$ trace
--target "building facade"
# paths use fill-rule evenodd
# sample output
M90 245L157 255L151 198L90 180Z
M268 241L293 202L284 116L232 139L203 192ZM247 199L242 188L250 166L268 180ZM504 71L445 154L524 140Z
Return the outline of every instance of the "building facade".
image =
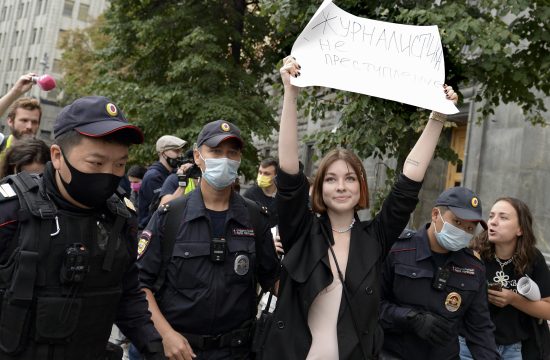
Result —
M62 52L59 48L61 36L64 31L88 27L109 5L111 1L101 0L0 0L0 91L4 94L10 89L20 76L29 72L34 72L40 75L46 73L50 74L58 80L62 75L60 61ZM45 140L52 139L52 123L60 109L56 105L59 94L59 89L55 89L49 92L44 92L35 86L28 95L40 99L44 107L39 136ZM5 114L3 114L0 131L6 132Z

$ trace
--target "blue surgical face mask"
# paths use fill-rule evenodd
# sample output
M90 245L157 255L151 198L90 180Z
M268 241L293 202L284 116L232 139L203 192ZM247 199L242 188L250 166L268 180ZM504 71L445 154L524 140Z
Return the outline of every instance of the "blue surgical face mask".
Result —
M440 246L450 251L457 251L468 246L473 236L465 231L461 229L456 227L449 223L444 221L439 211L439 215L444 224L440 232L438 232L434 222L434 231L436 239Z
M238 169L240 165L240 161L233 160L226 158L212 158L204 159L199 151L199 156L205 163L205 169L202 174L202 178L208 182L213 187L218 190L221 190L231 185L236 180Z

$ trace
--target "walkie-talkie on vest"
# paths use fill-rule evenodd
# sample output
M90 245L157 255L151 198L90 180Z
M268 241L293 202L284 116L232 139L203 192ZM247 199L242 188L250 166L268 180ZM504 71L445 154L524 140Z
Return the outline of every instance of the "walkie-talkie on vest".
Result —
M78 243L74 243L65 249L64 257L60 277L62 284L73 284L82 282L89 271L89 252L85 245Z

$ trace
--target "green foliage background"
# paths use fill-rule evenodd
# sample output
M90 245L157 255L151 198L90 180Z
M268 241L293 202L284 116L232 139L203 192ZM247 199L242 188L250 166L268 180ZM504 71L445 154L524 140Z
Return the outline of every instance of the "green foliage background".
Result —
M67 101L87 94L102 94L110 97L123 108L131 119L145 130L147 144L132 150L132 161L147 163L155 158L153 142L162 134L171 133L192 141L205 122L221 118L237 123L249 141L252 133L262 137L268 136L276 126L275 117L281 91L276 70L281 58L290 53L292 44L322 1L300 0L217 0L190 1L186 0L118 0L112 2L111 9L89 29L67 33L62 64L65 71L63 88ZM550 66L549 31L550 6L547 0L482 0L475 2L462 0L444 1L381 0L377 1L340 0L334 2L348 12L368 18L405 24L439 26L445 54L446 81L458 91L466 86L476 86L482 120L491 114L498 103L516 102L524 110L526 121L545 125L543 97L550 93L549 70ZM316 120L324 118L328 111L340 111L339 127L335 133L315 133L316 147L321 151L336 146L352 147L360 156L392 157L397 159L399 168L427 118L427 112L407 105L366 96L323 88L310 88L303 91L301 104L304 115ZM246 149L242 169L249 176L255 172L258 157L250 143ZM443 138L436 154L452 162L458 159ZM267 92L275 88L273 96Z

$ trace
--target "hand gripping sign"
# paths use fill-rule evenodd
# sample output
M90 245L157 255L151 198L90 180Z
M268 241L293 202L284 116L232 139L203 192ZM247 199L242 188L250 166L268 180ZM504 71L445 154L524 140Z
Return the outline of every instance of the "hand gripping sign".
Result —
M383 98L437 111L446 114L453 114L459 112L452 102L446 99L442 89L445 73L443 51L437 26L417 26L396 24L357 17L344 11L333 4L331 0L325 0L319 8L293 45L292 54L299 62L302 70L300 77L291 79L292 84L300 87L311 86L324 86Z

